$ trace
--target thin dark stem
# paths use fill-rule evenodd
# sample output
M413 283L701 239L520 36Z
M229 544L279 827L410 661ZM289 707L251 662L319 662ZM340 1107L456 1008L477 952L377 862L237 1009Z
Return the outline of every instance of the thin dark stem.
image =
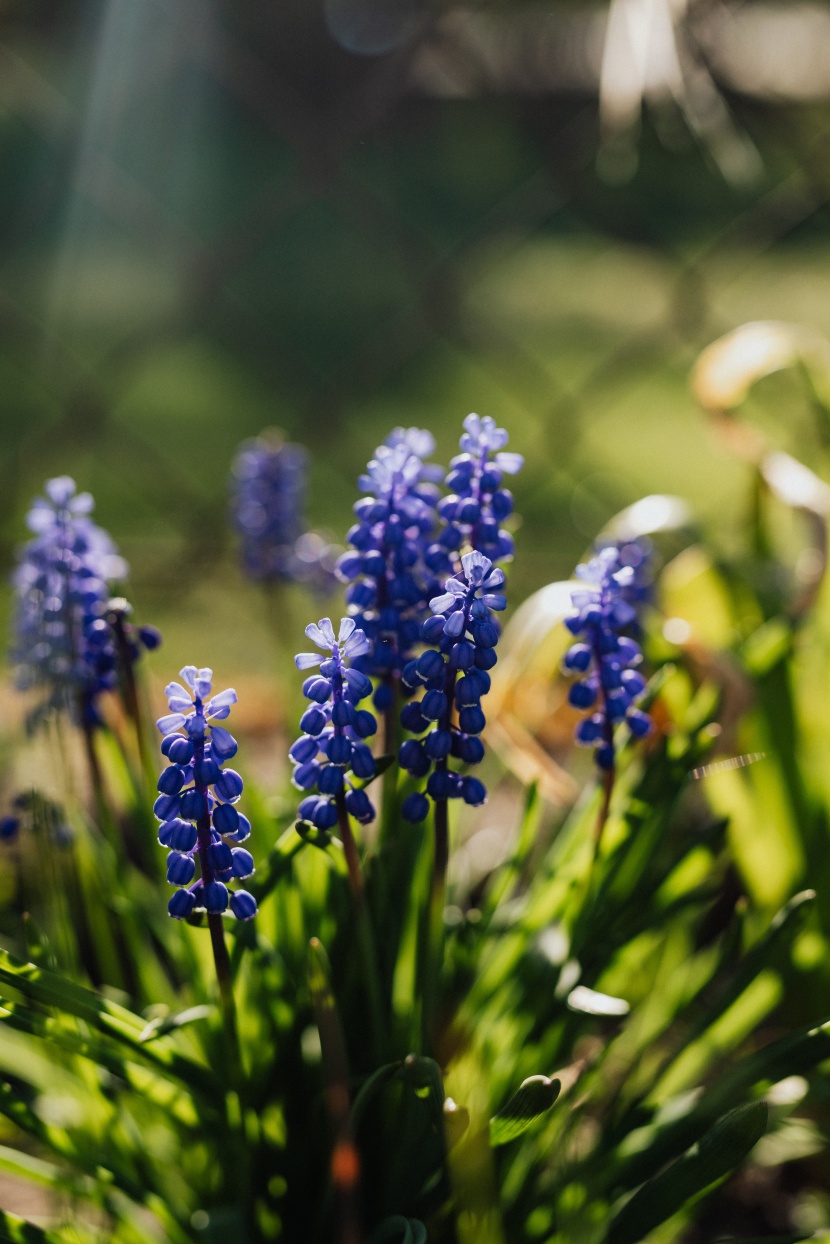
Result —
M616 773L615 768L613 767L603 774L603 797L594 833L594 862L599 857L603 832L610 812L610 808Z
M236 1008L233 990L232 970L224 933L224 922L221 915L209 913L207 918L220 995L223 1018L233 1064L238 1071L240 1067L241 1053L239 1047Z
M434 849L428 920L428 962L426 974L424 1014L425 1034L434 1036L434 1032L444 949L444 913L449 855L449 818L448 799L434 800ZM440 724L445 730L454 730L453 720L455 693L458 671L447 665L444 686L447 703L446 717ZM436 762L436 772L446 772L449 764L445 758ZM469 619L469 601L464 608L465 630Z
M353 834L343 791L336 796L338 821L348 872L349 882L355 902L356 908L363 907L365 900L365 895L363 877L356 842Z
M424 1035L434 1046L436 1037L436 1017L438 1008L439 988L443 962L444 944L444 913L446 893L446 878L449 854L448 800L435 800L434 811L434 851L428 917L427 967L424 988ZM440 761L436 767L446 768L446 761Z
M347 865L350 886L353 898L357 930L364 966L365 986L368 1000L375 1057L379 1062L382 1058L384 1043L384 1026L378 970L378 962L366 899L362 872L343 790L336 797L339 826Z
M435 801L434 822L435 835L432 884L433 904L440 898L441 906L441 917L443 920L443 903L446 890L446 880L449 858L449 832L448 799L440 799ZM438 762L435 768L447 770L446 760Z
M603 797L594 833L594 844L593 861L595 864L599 856L603 831L609 815L616 774L615 766L613 762L603 775ZM613 724L609 716L607 695L602 680L602 653L597 639L592 645L594 663L599 681L599 692L601 701L603 718L603 740L605 745L611 748L612 756L614 747Z
M85 750L96 808L97 816L103 828L107 826L109 819L109 811L107 806L102 773L95 746L93 726L86 720L84 720L82 729Z
M241 1077L242 1067L231 965L225 940L223 917L217 913L208 913L207 918L222 1010L232 1082L238 1087ZM197 821L197 842L202 882L206 887L215 880L208 854L212 841L207 785L196 780L193 785L203 798L203 810ZM204 760L204 738L194 741L194 764L198 772L199 762ZM197 700L197 712L201 712L201 703Z
M142 774L149 772L149 762L144 735L142 716L133 660L126 631L123 611L113 610L110 615L110 624L115 637L124 701L127 712L132 721L135 732Z

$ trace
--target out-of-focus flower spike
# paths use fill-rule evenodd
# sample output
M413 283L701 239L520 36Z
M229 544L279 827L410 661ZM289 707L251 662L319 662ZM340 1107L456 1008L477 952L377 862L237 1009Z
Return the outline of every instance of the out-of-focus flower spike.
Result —
M650 717L636 706L645 689L645 680L636 670L643 657L635 639L623 634L624 629L636 624L636 606L647 597L651 582L650 545L643 540L601 547L590 561L577 567L576 575L590 587L571 593L576 612L566 620L566 625L578 641L569 648L563 660L564 670L580 675L570 688L569 699L574 707L591 713L576 727L575 738L580 745L593 747L597 766L607 773L613 773L616 757L614 735L616 726L626 721L633 737L644 737L651 729Z
M113 582L125 577L128 569L108 534L88 518L94 504L89 494L77 494L73 480L65 475L46 482L46 497L35 499L26 522L36 536L21 549L14 579L16 594L16 634L12 657L17 666L17 679L20 689L43 688L47 696L31 717L34 724L52 710L66 711L88 730L101 724L99 705L101 694L116 687L118 665L132 665L144 647L158 646L159 633L147 627L149 643L144 641L141 630L127 621L130 609L125 599L110 597Z
M242 566L249 577L260 582L301 582L324 591L333 584L332 547L308 529L305 514L308 466L307 452L301 446L285 442L277 433L266 433L259 437L246 441L239 447L232 468L231 507L233 523L240 537Z

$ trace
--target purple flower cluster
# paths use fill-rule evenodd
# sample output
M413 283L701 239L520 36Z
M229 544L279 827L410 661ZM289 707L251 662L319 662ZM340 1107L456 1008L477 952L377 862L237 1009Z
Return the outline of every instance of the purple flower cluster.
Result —
M515 475L524 464L520 454L504 451L509 433L497 427L494 419L470 413L464 421L460 447L463 452L452 459L445 485L453 491L439 503L439 514L446 524L441 540L443 547L457 550L466 542L496 563L511 558L514 551L513 537L499 525L513 512L513 496L503 485L504 475Z
M576 575L589 585L571 595L577 613L566 620L566 627L581 640L570 647L564 658L565 671L581 675L570 687L569 700L574 707L591 713L576 728L575 736L578 743L594 747L596 764L605 771L613 770L615 762L614 728L625 720L633 737L645 737L651 729L651 719L635 705L645 690L645 680L636 668L643 658L639 644L622 632L636 625L637 617L635 605L644 598L649 580L649 550L638 542L603 547L589 562L577 568Z
M227 884L231 879L245 879L254 873L253 856L238 844L246 840L251 832L250 821L235 808L243 789L242 778L232 769L222 768L239 750L233 736L215 722L226 719L238 696L232 688L211 696L212 670L187 666L179 672L186 686L172 681L165 689L170 712L156 722L163 739L161 750L170 763L158 780L159 795L153 811L161 823L157 839L168 851L167 880L178 888L168 904L169 915L182 920L199 907L216 916L229 909L238 919L248 920L257 914L256 900L242 888L229 892ZM198 856L200 876L194 880Z
M331 568L326 564L329 548L321 538L308 530L305 515L308 462L307 451L301 446L263 435L245 442L240 446L232 467L232 518L241 540L241 557L245 572L253 579L260 581L296 581L326 587L331 580Z
M485 752L479 736L486 722L480 703L489 688L499 629L492 612L505 608L503 572L493 564L513 556L513 539L501 525L512 511L513 499L503 480L522 468L522 456L504 451L509 435L490 418L466 417L460 447L445 481L452 493L439 500L440 468L426 462L435 447L431 434L418 428L395 429L376 452L359 484L366 495L355 505L356 522L347 535L351 549L341 557L337 572L348 584L346 596L350 614L336 641L329 620L306 630L320 646L332 650L317 679L306 680L305 695L320 702L303 716L304 735L291 747L295 783L302 789L317 788L319 795L304 798L299 813L322 829L332 827L345 809L363 822L375 815L363 786L347 782L347 768L365 784L375 773L369 747L358 742L376 730L371 714L353 711L352 704L369 695L375 678L374 707L386 712L398 691L407 701L399 720L409 734L426 736L408 739L399 747L399 764L415 778L428 781L404 800L403 815L412 822L425 819L430 801L458 797L475 806L487 798L483 782L449 767L454 759L462 765L479 764ZM300 669L322 658L304 654L296 659ZM350 658L351 668L345 671L343 656ZM421 644L431 645L417 656Z
M379 447L358 484L366 495L353 506L357 520L346 536L352 549L339 558L337 573L348 583L346 599L357 625L369 640L365 653L358 659L358 668L381 681L375 692L375 707L382 711L389 707L393 697L392 678L397 678L419 641L419 630L432 578L425 562L426 546L437 524L435 471L423 461L434 449L433 437L426 431L399 428Z
M349 663L369 652L369 642L364 632L357 628L354 618L343 618L336 636L330 618L325 618L307 627L305 633L327 656L304 652L295 657L296 667L302 671L319 665L318 673L307 678L302 689L311 704L300 719L302 734L291 747L289 754L295 766L293 781L303 791L318 790L301 801L298 815L323 831L337 824L342 807L363 824L374 819L375 809L361 784L375 776L375 763L370 747L363 741L376 733L378 723L370 711L356 707L373 691L370 678Z
M432 614L422 625L422 638L432 646L405 667L402 678L411 688L424 687L423 697L406 705L401 716L402 725L412 734L427 734L421 739L409 738L400 746L399 764L415 778L427 778L425 790L412 793L405 800L401 812L408 821L419 822L427 816L430 798L434 801L460 797L474 807L486 801L486 788L479 779L453 771L449 766L450 757L470 766L483 760L484 748L479 736L487 723L480 702L491 686L489 671L496 663L496 647L501 631L491 611L503 611L507 599L498 589L504 584L505 574L478 550L463 555L461 574L446 580L445 592L429 601Z
M95 503L89 493L78 493L74 481L66 476L50 479L45 486L46 497L35 499L26 520L35 537L22 548L13 581L16 591L16 638L12 656L18 667L19 688L44 687L48 697L35 713L35 721L51 709L68 710L74 719L88 726L100 725L99 696L117 685L117 654L108 614L111 582L125 578L128 569L108 534L89 518ZM131 658L136 660L142 647L155 648L161 640L156 628L133 628Z

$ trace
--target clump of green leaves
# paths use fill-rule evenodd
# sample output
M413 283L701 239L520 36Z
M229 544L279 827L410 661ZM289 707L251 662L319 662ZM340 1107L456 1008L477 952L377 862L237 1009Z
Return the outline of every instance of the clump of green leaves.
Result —
M767 490L755 510L750 542L729 559L687 524L650 525L664 565L643 635L651 672L646 701L657 729L646 743L620 747L611 795L591 778L567 810L543 796L544 778L524 789L505 769L496 814L474 810L450 824L453 849L445 907L436 934L433 831L400 819L408 778L381 762L383 825L357 845L365 890L357 904L341 836L273 813L250 785L248 805L260 867L250 886L260 915L228 930L240 1047L232 1066L203 916L166 920L140 761L105 730L97 743L110 801L106 824L70 799L64 811L33 795L29 831L10 844L0 960L0 1168L44 1188L43 1226L0 1215L0 1239L72 1244L210 1241L405 1244L621 1244L681 1240L714 1202L729 1209L728 1183L766 1133L774 1155L824 1162L830 1017L827 751L830 727L817 700L830 624L820 593L803 602L763 539L778 501ZM545 687L559 674L524 655L518 628L503 638L509 677ZM40 870L33 844L58 820L74 823L61 854ZM477 867L477 833L501 842L502 859ZM543 634L556 660L568 643L559 616ZM376 973L374 1006L367 1007L367 944ZM503 684L504 713L519 710ZM805 1238L793 1217L787 1239Z

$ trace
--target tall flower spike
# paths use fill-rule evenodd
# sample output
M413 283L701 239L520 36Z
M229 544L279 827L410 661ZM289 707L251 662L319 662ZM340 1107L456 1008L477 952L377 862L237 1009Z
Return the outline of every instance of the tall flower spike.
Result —
M43 687L47 697L32 717L36 721L50 709L68 710L76 720L89 727L100 725L99 696L116 685L116 651L108 614L112 582L125 578L128 569L108 534L89 518L95 503L88 493L77 493L74 481L66 476L48 480L44 497L35 500L26 519L34 537L22 548L13 581L16 591L16 637L12 656L18 667L17 681L20 688ZM145 628L146 635L136 632L144 647L156 646L161 636L152 628Z
M377 723L372 713L356 706L373 690L369 678L350 664L369 651L369 643L363 631L357 628L353 618L342 618L336 636L330 618L324 618L306 628L306 636L326 654L304 653L296 655L295 664L300 671L319 666L319 672L306 679L302 690L311 703L301 718L301 734L288 753L295 766L293 780L298 789L319 792L307 795L299 804L298 815L322 830L332 829L338 820L340 803L358 822L367 823L375 817L374 808L362 786L375 772L374 758L365 740L376 733Z
M447 525L428 554L427 561L436 572L456 570L451 554L466 545L481 552L493 562L508 560L513 556L514 542L510 533L500 526L513 510L513 496L503 485L504 476L517 474L525 462L520 454L504 451L509 435L490 417L470 413L464 421L464 430L460 442L461 453L452 459L445 483L452 492L439 503L439 514Z
M487 723L480 702L491 686L489 671L497 662L495 649L501 632L492 612L504 610L507 600L500 590L506 577L488 558L477 550L463 555L461 575L447 579L444 593L429 601L433 616L422 625L422 637L433 645L405 668L403 678L411 687L424 686L423 698L406 705L401 715L402 725L412 734L425 734L423 739L408 738L400 747L399 762L415 779L429 776L424 790L410 794L403 803L402 815L412 822L422 821L430 810L428 797L435 801L459 797L474 807L486 802L486 787L477 777L463 776L449 768L450 757L466 765L477 765L484 757L484 748L479 736Z
M375 692L375 707L382 711L390 706L394 683L419 641L419 632L433 580L423 561L426 544L436 525L435 469L422 460L432 452L435 442L427 431L397 428L378 450L358 484L367 495L353 507L357 521L346 536L353 550L344 554L337 565L338 575L348 583L346 599L356 623L369 640L366 652L357 663L363 672L382 681Z
M569 700L574 707L591 713L576 727L575 736L578 744L594 747L595 760L600 769L610 773L615 765L614 729L625 720L633 737L645 737L651 729L651 718L635 706L645 689L645 680L636 668L643 659L639 644L622 632L637 624L636 604L644 599L650 579L648 547L638 541L601 548L589 562L578 567L576 573L588 586L571 594L577 612L566 620L566 627L581 640L570 647L563 661L565 671L582 676L570 687Z
M178 887L167 907L170 915L181 920L202 907L211 915L220 915L229 908L236 918L247 921L258 913L254 896L242 889L228 890L228 882L253 875L254 862L250 852L238 845L249 837L251 822L235 808L243 789L242 779L234 770L222 767L238 752L236 740L219 722L227 718L238 694L230 688L212 697L212 670L186 666L179 673L185 685L173 682L165 688L170 712L156 722L163 737L161 751L170 762L159 778L154 814L161 823L158 833L159 843L168 849L167 882ZM194 880L198 860L199 876Z
M244 570L253 579L260 581L296 581L324 587L332 581L332 571L328 562L329 546L315 533L308 531L305 513L308 455L302 446L264 435L244 442L240 446L232 467L232 519L241 539L241 557Z

